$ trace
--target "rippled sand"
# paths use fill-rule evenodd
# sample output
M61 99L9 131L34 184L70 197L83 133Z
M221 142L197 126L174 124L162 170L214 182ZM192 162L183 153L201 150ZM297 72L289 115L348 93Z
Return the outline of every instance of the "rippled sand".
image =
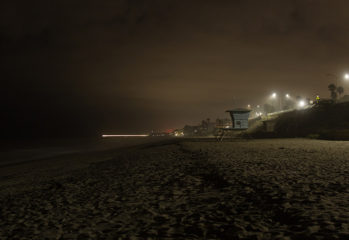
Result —
M1 196L0 211L0 239L170 239L349 239L349 142L343 142L293 139L255 140L227 142L199 141L184 139L176 141L169 141L141 147L136 147L114 154L112 158L106 161L93 163L88 167L37 182L37 186L26 191L16 191Z

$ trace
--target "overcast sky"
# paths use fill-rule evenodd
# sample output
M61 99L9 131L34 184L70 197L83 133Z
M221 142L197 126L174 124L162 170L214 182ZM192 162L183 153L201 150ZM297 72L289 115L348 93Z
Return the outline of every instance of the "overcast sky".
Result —
M336 80L325 74L330 73L340 75L349 70L349 0L234 0L220 1L160 0L66 1L18 1L0 2L0 31L2 84L1 91L1 105L5 116L1 120L7 133L19 129L35 135L39 131L55 133L74 132L98 132L131 133L154 129L178 128L184 125L197 123L208 116L212 119L227 116L223 111L236 107L260 104L274 91L312 98L318 93L322 97L330 96L326 86ZM342 83L343 87L349 91L349 83Z

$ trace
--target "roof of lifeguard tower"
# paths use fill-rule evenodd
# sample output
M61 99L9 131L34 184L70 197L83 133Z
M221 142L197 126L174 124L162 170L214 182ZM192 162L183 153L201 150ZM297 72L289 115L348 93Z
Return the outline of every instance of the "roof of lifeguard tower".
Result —
M251 110L250 109L240 108L237 108L229 110L225 111L227 112L234 112L238 113L241 112L239 113L246 112L250 112Z

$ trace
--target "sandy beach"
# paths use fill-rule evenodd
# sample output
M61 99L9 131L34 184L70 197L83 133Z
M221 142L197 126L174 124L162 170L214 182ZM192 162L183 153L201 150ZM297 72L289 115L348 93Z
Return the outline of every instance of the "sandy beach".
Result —
M0 215L0 239L349 239L349 142L299 139L239 140L220 142L208 139L176 139L120 148L70 155L59 156L48 164L43 164L46 160L35 161L1 168Z

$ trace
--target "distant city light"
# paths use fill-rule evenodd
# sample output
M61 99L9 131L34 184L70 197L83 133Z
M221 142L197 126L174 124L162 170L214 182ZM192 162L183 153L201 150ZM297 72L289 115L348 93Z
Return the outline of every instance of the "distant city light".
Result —
M251 105L249 104L246 106L249 108L251 108Z
M348 80L349 78L349 74L344 74L344 79Z
M272 93L271 97L274 98L278 97L277 96L277 94L276 93Z
M175 136L177 137L184 136L184 133L180 131L181 132L175 132L174 135Z
M143 135L102 135L103 138L116 137L146 137L150 136L145 134Z
M290 98L290 95L288 94L285 95L286 98Z

